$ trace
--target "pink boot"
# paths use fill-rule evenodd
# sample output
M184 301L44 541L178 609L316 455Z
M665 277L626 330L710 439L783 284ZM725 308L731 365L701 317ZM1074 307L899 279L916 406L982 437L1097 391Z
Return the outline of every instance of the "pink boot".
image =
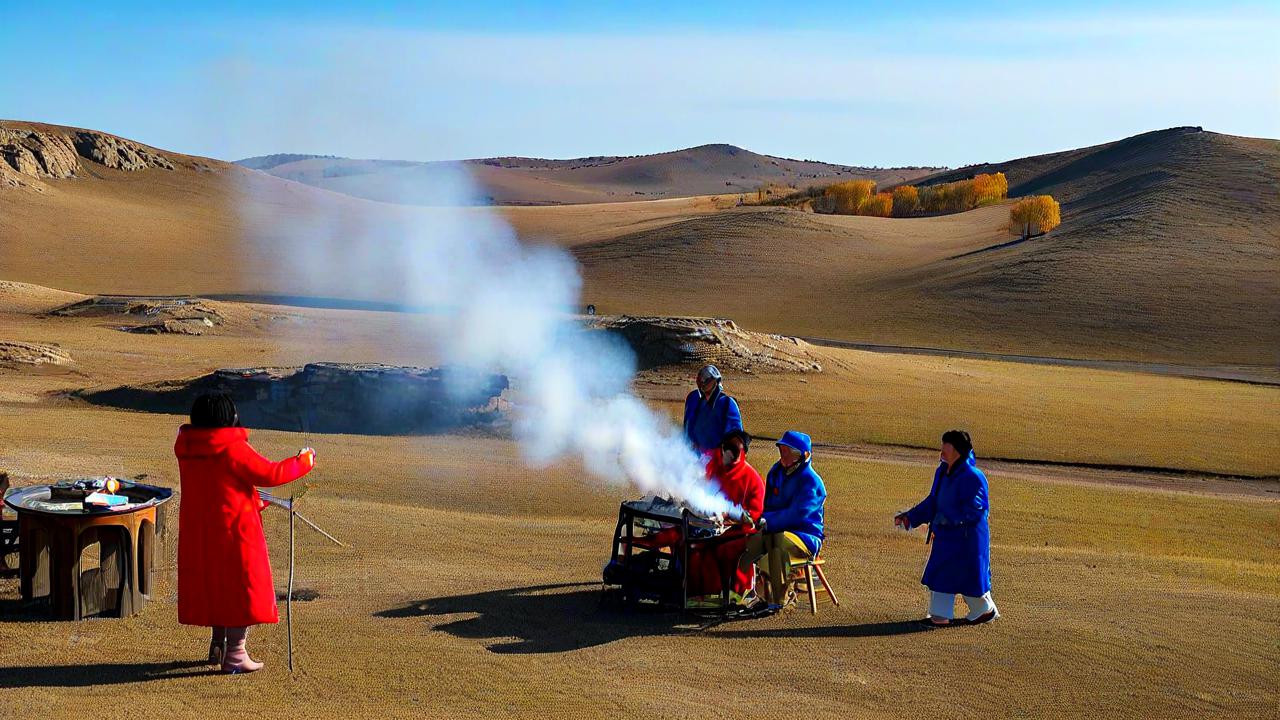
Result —
M221 668L223 673L230 674L250 673L262 668L265 664L253 660L249 657L246 646L247 638L247 627L234 628L229 626L226 630L226 649Z

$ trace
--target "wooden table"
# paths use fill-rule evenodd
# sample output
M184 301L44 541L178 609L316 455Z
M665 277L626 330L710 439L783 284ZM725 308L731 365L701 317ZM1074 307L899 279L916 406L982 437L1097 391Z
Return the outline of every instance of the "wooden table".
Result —
M125 617L138 613L152 592L152 576L159 535L164 533L164 505L172 496L172 490L125 481L118 493L130 499L132 507L122 510L86 508L79 502L51 499L50 485L23 488L5 499L5 504L17 513L19 522L19 564L21 597L27 601L48 598L54 618L76 620L92 616Z

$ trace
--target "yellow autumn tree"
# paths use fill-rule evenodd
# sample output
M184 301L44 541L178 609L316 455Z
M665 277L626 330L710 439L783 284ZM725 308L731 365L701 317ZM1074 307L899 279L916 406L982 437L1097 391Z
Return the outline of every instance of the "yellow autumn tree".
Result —
M916 187L912 185L901 185L892 190L892 214L896 217L906 217L915 213L920 207L919 193Z
M890 217L893 210L893 195L888 192L881 192L870 196L863 203L859 210L860 215L879 217Z
M1045 234L1060 225L1060 204L1049 195L1039 195L1021 199L1011 207L1009 232L1025 239Z
M866 199L874 193L876 182L871 180L853 180L833 184L827 187L824 193L830 212L838 214L857 214Z
M1007 180L1002 172L992 174L980 174L975 176L972 181L975 206L988 204L1000 201L1007 196L1008 188Z
M1000 201L1007 197L1008 187L1007 179L1002 172L992 174L978 174L974 178L922 187L919 192L920 208L927 213L949 213L962 212L984 205Z

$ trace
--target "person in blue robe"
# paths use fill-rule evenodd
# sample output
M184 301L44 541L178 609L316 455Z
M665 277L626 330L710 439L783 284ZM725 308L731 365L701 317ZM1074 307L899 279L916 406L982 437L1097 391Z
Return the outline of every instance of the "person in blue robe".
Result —
M951 430L943 434L940 460L929 495L913 508L896 516L894 524L908 530L927 523L933 546L921 581L931 592L930 609L924 623L934 626L986 623L998 618L999 614L991 595L990 539L988 516L990 509L987 478L977 465L969 434L961 430ZM962 595L970 612L962 621L954 620L955 595Z
M736 400L724 392L721 372L713 365L707 365L700 370L696 378L697 388L690 392L685 401L683 427L690 444L701 454L706 455L718 448L723 438L732 432L743 430L742 417Z

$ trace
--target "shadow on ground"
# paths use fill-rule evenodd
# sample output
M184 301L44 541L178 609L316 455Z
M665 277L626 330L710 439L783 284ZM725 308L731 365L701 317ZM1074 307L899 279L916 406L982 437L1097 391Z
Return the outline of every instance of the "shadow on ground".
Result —
M506 589L424 600L375 613L377 617L390 618L433 617L437 620L431 629L467 639L492 640L487 649L496 653L557 653L601 645L629 637L689 634L701 631L706 625L682 613L642 609L628 610L603 604L600 583L590 582L553 584ZM450 619L446 616L472 613L472 618Z
M638 636L693 635L706 632L712 638L806 638L873 637L930 631L914 620L847 625L795 626L777 627L783 619L777 617L746 621L738 629L726 630L720 618L701 619L684 613L624 608L602 603L600 583L565 583L513 588L423 600L376 613L376 617L391 618L423 617L436 620L430 629L466 639L490 641L486 648L495 653L531 654L567 652ZM475 615L464 619L450 619L454 615Z
M82 687L124 684L214 674L218 669L205 663L197 661L173 661L160 663L110 663L80 664L68 666L21 666L5 668L0 674L0 689L38 687Z

